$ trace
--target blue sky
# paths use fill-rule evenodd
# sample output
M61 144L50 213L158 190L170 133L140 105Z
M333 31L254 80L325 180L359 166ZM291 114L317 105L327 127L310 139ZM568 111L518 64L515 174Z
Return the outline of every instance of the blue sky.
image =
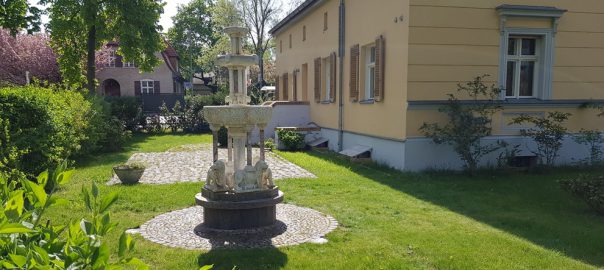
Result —
M163 27L165 31L172 26L172 22L171 18L176 14L177 10L177 6L190 2L190 0L163 0L167 3L164 9L164 13L160 19L160 23ZM278 0L282 2L283 8L284 11L290 10L290 4L291 0ZM27 0L32 4L36 4L39 0ZM46 16L43 18L43 22L46 23L48 19Z

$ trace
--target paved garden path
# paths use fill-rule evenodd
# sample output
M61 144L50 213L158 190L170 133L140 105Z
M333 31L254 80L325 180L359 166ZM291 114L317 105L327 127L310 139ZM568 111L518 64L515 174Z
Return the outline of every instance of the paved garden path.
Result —
M184 182L194 182L205 181L207 172L212 164L212 154L211 145L207 144L199 145L185 145L170 150L166 152L152 153L137 153L130 157L129 162L143 162L147 167L142 177L140 182L146 184L166 184ZM273 179L298 178L316 178L316 176L302 168L270 152L266 154L266 160L273 173ZM227 160L227 149L219 149L219 159ZM120 183L115 174L107 184L111 185ZM254 163L259 159L259 149L255 148L253 151Z

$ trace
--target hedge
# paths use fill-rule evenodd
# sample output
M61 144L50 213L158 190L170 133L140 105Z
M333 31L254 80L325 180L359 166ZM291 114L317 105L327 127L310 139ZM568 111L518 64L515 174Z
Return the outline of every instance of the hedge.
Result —
M106 146L123 142L124 135L122 124L113 120L110 114L110 108L107 103L98 98L88 97L76 90L68 90L57 87L46 88L30 86L14 87L0 88L0 119L5 120L9 123L8 129L11 139L10 146L26 153L20 159L19 168L15 168L25 173L31 177L39 174L43 168L54 168L62 161L78 155L84 155L101 150Z

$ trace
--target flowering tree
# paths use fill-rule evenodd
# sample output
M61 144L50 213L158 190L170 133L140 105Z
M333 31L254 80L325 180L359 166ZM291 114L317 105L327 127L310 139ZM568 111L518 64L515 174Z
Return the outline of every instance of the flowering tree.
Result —
M35 34L31 35L23 34L19 34L12 36L9 30L0 28L0 60L0 82L6 82L23 86L26 82L26 72L29 72L31 78L35 78L42 81L57 82L61 80L56 56L49 45L49 37L45 34Z

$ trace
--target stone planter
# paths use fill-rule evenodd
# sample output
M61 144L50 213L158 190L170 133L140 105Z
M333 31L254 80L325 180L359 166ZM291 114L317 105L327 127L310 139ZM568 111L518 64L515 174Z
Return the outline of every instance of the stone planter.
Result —
M128 166L116 166L112 168L119 179L122 183L128 185L132 185L138 183L143 174L145 170L144 168L132 168Z

